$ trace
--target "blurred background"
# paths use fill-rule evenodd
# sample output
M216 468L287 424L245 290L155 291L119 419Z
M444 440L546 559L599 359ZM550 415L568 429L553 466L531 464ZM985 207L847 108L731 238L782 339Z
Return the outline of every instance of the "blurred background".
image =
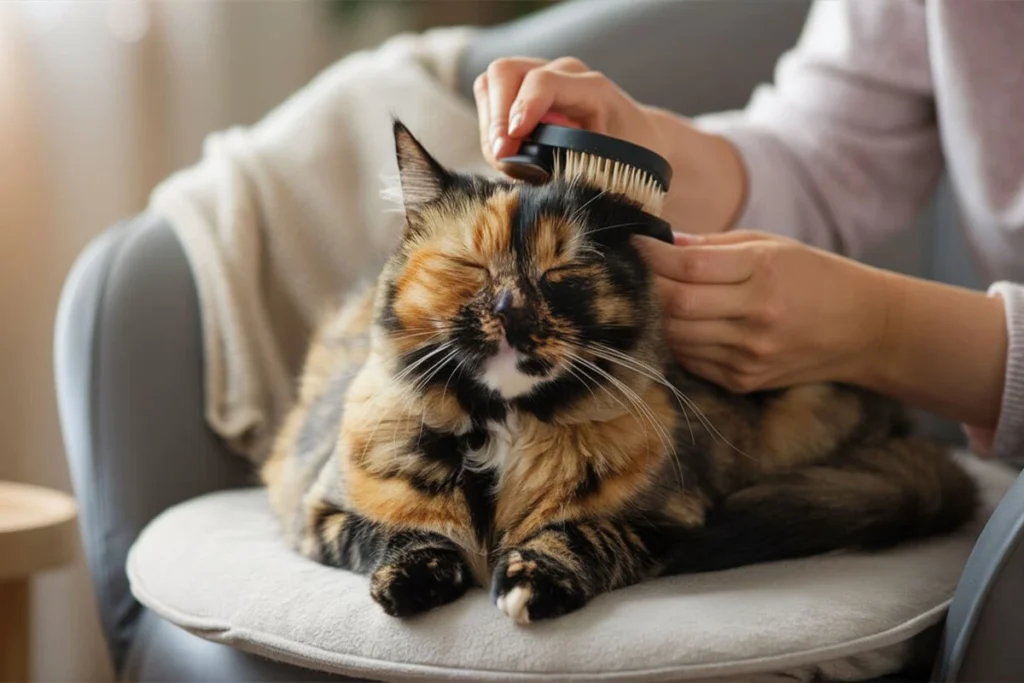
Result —
M62 280L84 244L110 224L143 209L153 186L173 171L197 161L205 134L234 125L253 123L333 61L354 50L371 47L394 33L455 24L489 25L524 14L555 1L479 0L229 0L144 2L137 0L6 0L0 3L0 382L0 479L26 482L70 491L54 400L51 353L53 322ZM111 678L81 554L71 567L35 578L32 593L33 680L43 681L103 681Z

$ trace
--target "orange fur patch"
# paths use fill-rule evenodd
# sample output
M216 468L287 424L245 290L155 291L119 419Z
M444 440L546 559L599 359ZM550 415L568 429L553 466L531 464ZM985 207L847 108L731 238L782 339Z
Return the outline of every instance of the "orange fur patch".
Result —
M627 412L605 422L587 422L575 425L550 424L525 416L520 418L521 437L515 443L516 457L503 474L496 509L496 528L504 534L503 545L515 544L529 537L548 524L614 514L631 506L638 495L650 487L653 478L670 455L677 416L663 387L650 385L639 396L649 407L658 427ZM585 495L576 495L579 484L585 479L588 463L598 473L599 482L595 490Z

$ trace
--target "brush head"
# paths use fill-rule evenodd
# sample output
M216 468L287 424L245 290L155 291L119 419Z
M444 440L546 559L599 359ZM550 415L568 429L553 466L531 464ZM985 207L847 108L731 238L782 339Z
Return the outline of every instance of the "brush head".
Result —
M648 149L616 138L578 129L550 124L541 124L523 140L517 154L500 160L502 168L510 176L539 185L555 178L571 183L578 182L621 196L634 203L651 218L649 224L638 226L635 231L672 243L671 227L659 217L671 181L672 169L664 158Z

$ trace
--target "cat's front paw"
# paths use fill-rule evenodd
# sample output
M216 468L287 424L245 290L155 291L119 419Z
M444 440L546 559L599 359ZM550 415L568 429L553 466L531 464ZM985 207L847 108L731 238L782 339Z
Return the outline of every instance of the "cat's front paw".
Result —
M458 552L446 549L423 548L409 553L377 568L371 576L371 595L382 607L387 614L397 617L412 616L453 601L462 596L467 589L470 578L462 558Z
M518 624L523 625L531 622L560 616L583 606L588 600L580 579L558 561L543 555L524 550L510 552L497 564L492 578L491 597L499 609Z

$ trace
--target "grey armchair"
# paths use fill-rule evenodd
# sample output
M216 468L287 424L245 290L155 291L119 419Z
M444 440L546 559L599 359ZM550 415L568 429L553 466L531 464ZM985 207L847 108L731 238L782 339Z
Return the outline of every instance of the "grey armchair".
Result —
M79 258L66 283L57 320L55 359L60 413L68 460L81 509L81 531L110 653L119 679L134 681L227 681L344 680L335 676L286 666L192 636L144 608L131 596L124 570L126 552L146 523L169 506L204 493L255 484L253 472L241 459L228 453L204 422L199 308L190 268L170 226L156 216L142 215L114 227L96 239ZM777 56L797 40L807 2L608 0L570 2L519 22L485 31L466 52L460 70L460 90L469 98L473 78L496 56L522 54L552 57L571 53L610 75L641 100L690 114L742 106L754 85L770 78ZM1024 634L1024 552L1018 544L1024 519L1024 483L1019 481L988 524L970 560L950 611L933 679L947 681L1024 681L1024 648L1017 647L1018 633ZM948 200L940 197L902 253L926 254L903 269L969 286L979 281L955 256L958 248Z

